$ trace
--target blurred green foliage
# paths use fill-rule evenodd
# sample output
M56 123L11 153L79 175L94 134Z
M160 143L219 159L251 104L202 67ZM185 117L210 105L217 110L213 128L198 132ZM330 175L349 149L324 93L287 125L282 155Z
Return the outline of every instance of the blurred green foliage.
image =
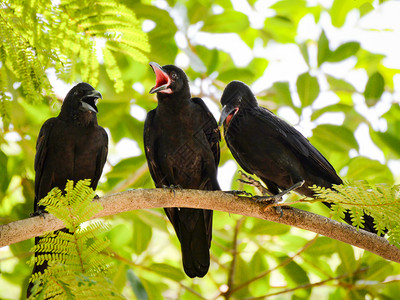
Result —
M154 85L154 75L147 62L154 61L162 65L175 63L183 67L191 80L192 94L203 98L213 111L217 111L222 90L230 80L241 80L253 86L260 104L285 117L289 123L305 130L311 141L333 165L343 179L363 179L373 183L398 183L400 158L398 85L399 71L385 64L385 54L374 52L362 43L357 34L338 40L337 35L356 29L361 33L381 32L387 28L361 27L362 20L398 4L394 1L349 0L321 1L278 0L274 2L247 0L240 8L237 1L127 0L99 1L95 0L73 1L18 1L5 0L0 3L0 219L2 224L28 217L33 210L34 176L33 165L36 137L45 119L57 115L65 92L52 87L58 79L69 84L84 81L91 83L102 93L103 99L99 104L99 124L108 129L110 141L109 159L97 191L99 195L121 191L131 188L153 188L143 152L142 130L145 113L157 105L154 97L146 92ZM265 221L217 212L214 216L211 268L203 279L188 279L182 271L179 241L161 209L126 212L106 219L112 228L107 234L114 254L116 269L112 279L115 287L128 299L238 299L274 296L278 299L397 299L400 292L400 266L345 244L298 229ZM31 270L27 263L31 258L32 239L0 249L0 299L23 299ZM232 182L228 189L254 190L236 181L239 175L231 170L220 177L220 181ZM320 204L297 204L301 208L329 216L329 211ZM221 167L233 159L226 145L222 140ZM234 51L247 50L239 55L243 61L238 63ZM374 143L381 151L369 153ZM280 65L283 61L294 62L292 66ZM289 200L297 199L297 194L290 194ZM363 135L354 135L364 127ZM227 39L234 44L227 48Z

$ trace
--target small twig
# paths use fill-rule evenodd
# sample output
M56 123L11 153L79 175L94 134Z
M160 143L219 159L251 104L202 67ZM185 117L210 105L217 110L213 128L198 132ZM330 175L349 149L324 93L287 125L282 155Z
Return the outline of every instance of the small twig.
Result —
M146 161L139 169L136 170L136 171L133 175L118 185L113 188L110 192L110 194L111 194L123 191L127 189L132 185L147 172L148 172L148 166Z
M306 243L299 251L276 266L275 267L268 270L241 284L233 289L232 288L231 294L232 294L237 291L260 279L266 276L272 272L280 268L285 266L295 259L294 258L298 256L307 249L313 244L314 244L317 239L319 235L317 234L314 238Z
M239 254L237 250L238 246L238 236L240 228L243 223L245 219L244 216L237 221L235 228L234 235L232 243L232 261L229 270L227 286L228 286L228 290L223 295L226 300L230 299L231 293L231 291L232 287L233 289L236 266L237 258L238 254Z
M110 248L108 248L108 253L106 252L102 252L103 254L108 256L112 258L112 259L116 259L130 266L144 270L160 276L162 276L150 268L142 265L137 264L132 261L121 256ZM183 284L179 281L176 281L172 279L167 277L162 277L174 282L180 286L201 299L206 299L200 294L191 288Z
M301 289L307 289L313 287L324 285L326 283L330 281L337 280L348 277L353 276L360 273L366 272L369 268L364 268L356 271L352 273L348 273L344 274L334 277L323 280L318 282L305 284L292 288L283 290L278 292L272 293L265 295L257 297L252 297L244 299L245 300L251 300L264 299L270 297L279 295L295 291Z
M246 180L240 179L237 180L241 182L252 186L253 186L258 189L263 196L268 195L272 196L273 194L258 181L246 174L240 170L239 171L240 175Z

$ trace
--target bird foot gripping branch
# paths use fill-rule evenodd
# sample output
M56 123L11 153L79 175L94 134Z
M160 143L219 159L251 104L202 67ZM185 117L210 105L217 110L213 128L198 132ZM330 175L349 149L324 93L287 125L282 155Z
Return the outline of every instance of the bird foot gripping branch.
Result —
M174 185L172 184L168 186L167 185L163 185L162 188L165 189L170 190L168 191L173 192L173 193L175 197L176 190L180 190L179 191L183 189L180 185Z
M236 195L240 195L240 194L248 196L250 195L253 200L259 203L267 204L263 211L268 209L270 206L274 206L276 211L282 216L283 212L281 208L275 205L282 203L282 197L286 194L299 188L303 186L305 182L304 180L300 181L296 183L292 186L285 190L277 194L273 194L258 181L250 176L240 171L239 172L244 179L238 179L239 181L252 186L256 187L262 194L262 196L255 195L251 195L251 194L244 191L232 191L232 194Z
M230 191L225 191L225 193L231 194L235 196L245 196L250 197L254 196L252 194L247 192L243 190L232 190Z
M294 191L299 188L302 187L305 182L304 180L303 180L296 183L287 189L275 195L265 196L253 196L254 199L258 202L269 202L273 201L274 203L278 203L282 202L282 197L292 191Z

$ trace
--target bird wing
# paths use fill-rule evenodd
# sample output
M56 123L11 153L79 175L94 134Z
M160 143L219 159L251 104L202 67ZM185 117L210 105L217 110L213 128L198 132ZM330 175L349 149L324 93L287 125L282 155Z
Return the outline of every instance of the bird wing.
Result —
M36 152L34 164L35 174L36 172L35 179L35 191L34 208L36 212L37 208L39 198L38 200L39 194L39 187L41 180L40 180L42 176L43 172L44 164L46 159L48 147L48 139L52 129L57 121L57 118L51 118L46 121L42 126L37 139L36 148ZM51 184L53 184L48 179L47 183L49 187L45 190L50 190Z
M215 161L215 165L217 168L220 160L220 148L219 144L221 137L217 122L212 114L204 102L201 98L192 98L193 102L201 107L205 113L204 116L204 124L202 127L214 156Z
M156 110L154 109L148 113L145 121L144 128L144 148L147 161L150 174L152 178L155 183L156 187L161 187L169 184L165 180L165 175L164 177L159 168L159 162L157 162L155 152L155 142L157 138L155 132L151 132L152 125Z
M99 181L106 161L108 153L108 136L106 132L103 128L99 126L99 130L101 130L103 142L102 145L101 150L97 152L96 163L96 168L94 176L91 183L91 187L95 190Z
M333 182L341 182L340 178L333 167L329 162L300 132L283 120L278 117L266 108L260 107L255 110L255 117L265 123L269 127L273 129L271 132L276 134L275 138L280 138L281 141L287 143L291 149L293 149L296 156L304 158L314 167L329 175Z

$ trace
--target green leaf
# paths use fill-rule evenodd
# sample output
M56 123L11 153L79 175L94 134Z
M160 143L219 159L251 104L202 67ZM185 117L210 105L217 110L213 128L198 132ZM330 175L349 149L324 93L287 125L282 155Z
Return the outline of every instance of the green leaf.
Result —
M8 174L7 170L7 166L8 158L4 153L5 152L0 151L0 174L1 172L0 181L0 196L1 194L6 192L9 182Z
M127 278L130 285L135 295L138 300L146 300L148 299L148 295L142 283L138 277L135 274L132 269L129 269L127 272Z
M253 218L255 219L249 219L246 221L246 225L244 228L246 234L253 235L264 235L266 234L274 236L277 235L283 235L289 232L290 230L290 226L273 222L262 220L257 219Z
M153 263L149 268L156 273L164 277L166 277L178 282L184 279L186 277L185 276L181 270L170 265L161 263Z
M269 93L271 93L275 103L276 103L293 107L293 104L290 90L288 82L274 82L272 87L266 91Z
M367 105L371 107L371 106L375 105L380 98L384 90L384 86L385 84L383 76L378 72L376 72L370 76L367 83L365 88L364 95L366 102Z
M400 139L396 133L394 134L388 131L384 132L374 131L371 127L369 131L372 140L382 151L385 155L386 158L399 158L400 156Z
M326 78L329 84L331 90L335 92L347 92L352 93L356 91L355 87L350 83L342 79L339 79L332 76L328 74L326 74Z
M334 254L336 250L335 247L335 243L333 239L325 237L318 237L318 238L310 247L305 250L305 253L309 254L311 257L324 256L330 256Z
M222 72L219 74L218 79L224 82L229 82L233 80L237 80L245 82L249 84L255 80L255 75L253 71L249 69L237 68L233 68L235 69L230 69Z
M328 124L324 124L316 127L313 131L313 135L310 139L311 143L319 150L323 153L329 153L333 151L337 151L341 152L348 151L351 149L358 149L358 145L357 141L354 136L353 132L346 127Z
M153 210L141 210L139 214L134 214L145 223L152 227L153 229L157 229L161 231L167 231L167 225L166 218L165 214L161 214L160 212Z
M385 165L380 163L379 161L370 159L365 157L360 156L351 159L348 165L348 169L346 177L350 179L362 180L366 180L371 183L379 183L384 182L392 185L394 181L392 171Z
M164 297L162 293L164 291L171 290L171 288L169 287L164 283L159 280L151 281L146 280L143 278L141 278L141 282L143 285L145 289L149 299L152 300L164 299Z
M362 17L370 12L374 10L374 8L372 4L368 2L365 3L359 7L360 12L360 16Z
M299 76L296 83L297 87L297 91L302 104L302 107L305 107L311 105L316 98L318 97L320 90L319 84L317 78L312 76L308 73L304 73L300 75Z
M360 48L360 43L356 42L348 42L341 45L335 50L330 53L329 57L327 57L327 61L332 62L339 62L348 58L356 54Z
M261 58L257 57L253 59L247 67L249 69L254 73L255 77L256 78L257 78L261 77L264 73L268 65L268 60L264 58ZM248 83L251 84L251 82Z
M244 260L240 254L237 254L236 260L235 273L235 282L245 282L252 278L253 274L250 270L248 261L244 261ZM248 290L248 286L247 286L235 292L235 297L236 295L237 299L241 299L245 298L249 295Z
M322 30L320 37L318 41L318 51L317 56L318 66L319 66L324 62L327 60L327 59L331 54L332 53L329 47L329 42L327 38L324 30Z
M303 16L309 12L307 5L307 1L303 0L282 0L274 3L270 8L276 11L276 14L280 16L284 16L291 19L296 25L297 25L300 20Z
M351 245L342 242L336 241L335 242L336 246L335 248L339 255L341 262L341 263L338 268L341 271L336 271L339 273L347 273L351 274L352 273L356 270L358 266L355 258L354 251Z
M392 105L389 111L385 113L382 117L386 120L387 124L387 130L384 132L375 131L370 127L370 134L373 141L383 152L387 159L396 159L400 158L400 138L398 133L400 132L400 121L399 117L400 113L400 105Z
M139 219L135 219L133 226L133 238L134 242L132 246L135 252L135 253L140 254L146 250L150 241L152 237L152 227L151 227L147 224L143 222Z
M244 14L240 12L231 10L233 11L226 11L222 13L217 15L213 15L204 20L204 24L202 28L202 31L217 33L238 32L245 30L249 27L249 22L248 17Z
M118 249L122 248L126 245L128 245L133 244L132 239L132 226L128 226L127 224L119 224L115 226L114 226L112 230L108 233L108 237L111 243L113 249Z
M249 268L250 269L253 276L257 276L269 270L269 267L267 262L265 253L262 253L261 248L259 251L255 252L252 258L248 264ZM269 281L270 276L268 273L268 275L261 278L252 283L249 287L250 291L255 295L265 294L270 290L270 286Z
M383 281L389 276L394 273L393 272L393 265L388 261L381 259L380 259L374 263L373 264L369 263L369 268L367 274L366 279L373 281L378 281L382 282Z
M310 282L307 272L297 263L293 261L291 261L291 262L282 268L279 269L281 273L285 276L285 280L289 282L291 286L295 287L300 285L307 284ZM310 294L311 289L307 288L309 289L303 289L296 291L296 295L305 298ZM288 259L287 255L279 258L279 262L281 262Z
M308 48L306 43L301 43L303 44L298 44L298 46L302 55L304 60L309 67L310 65L310 59L308 51Z
M364 4L373 2L373 0L356 0L352 1L344 0L334 0L334 1L330 10L331 19L332 23L335 27L340 27L344 25L347 16L349 11L353 9L362 7Z
M286 17L282 16L274 16L276 17L267 18L264 23L264 29L268 34L272 36L274 40L280 43L290 43L294 42L297 31L297 27L291 20Z

